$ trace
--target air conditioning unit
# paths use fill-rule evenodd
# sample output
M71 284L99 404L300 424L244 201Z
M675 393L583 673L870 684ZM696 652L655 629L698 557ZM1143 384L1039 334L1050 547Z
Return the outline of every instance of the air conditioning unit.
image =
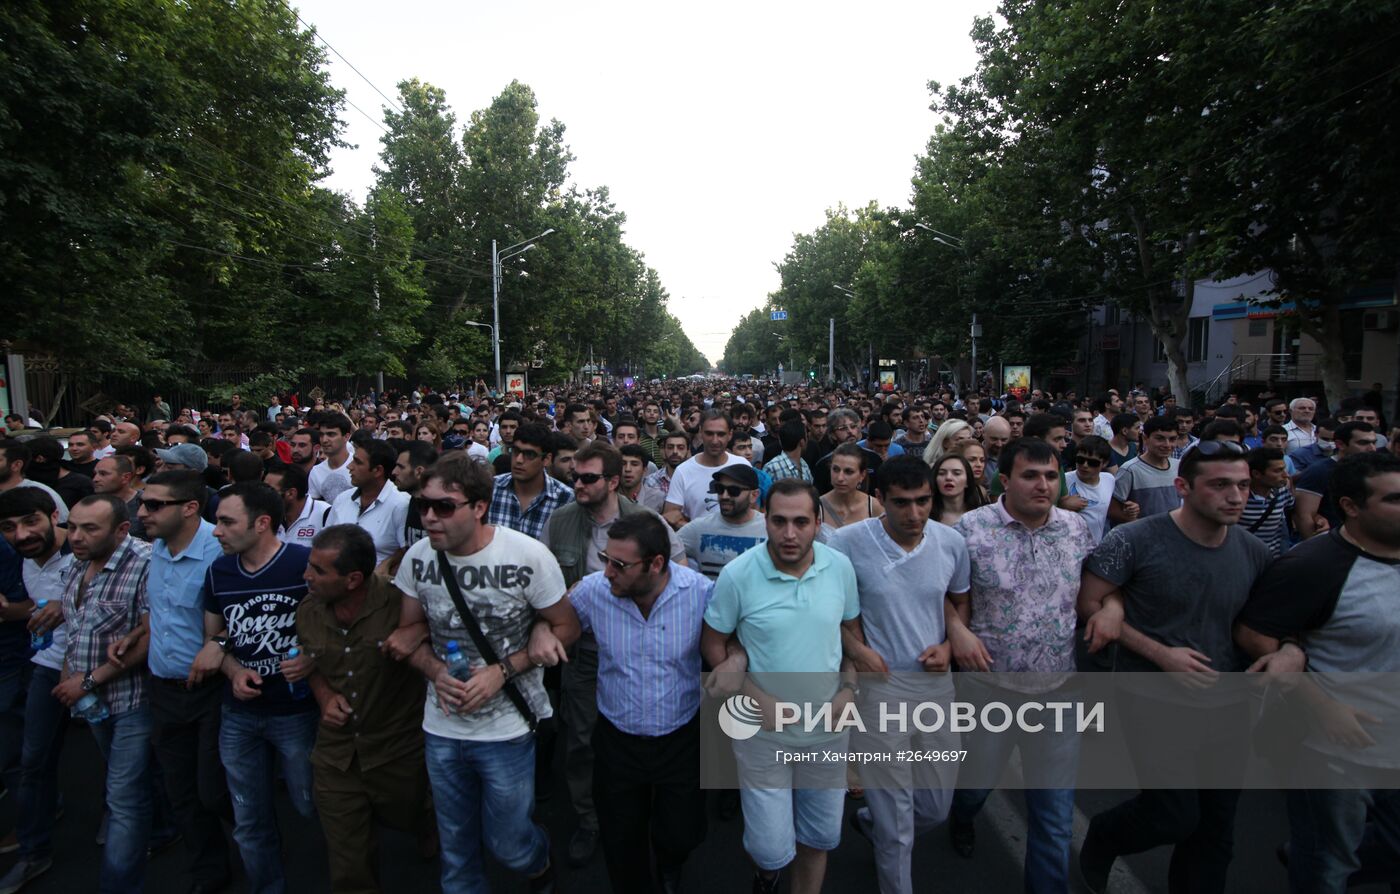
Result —
M1400 312L1393 310L1376 310L1363 312L1363 331L1390 331L1396 329L1400 321Z

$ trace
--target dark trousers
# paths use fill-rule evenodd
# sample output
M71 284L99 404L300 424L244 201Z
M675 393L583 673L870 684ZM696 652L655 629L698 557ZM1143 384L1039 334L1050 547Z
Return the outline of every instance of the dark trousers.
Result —
M415 732L420 740L418 748L370 770L362 770L357 756L344 771L332 766L313 755L315 801L327 844L331 889L336 894L374 894L382 890L378 870L379 856L376 823L417 835L422 842L431 839L435 821L420 733Z
M566 779L572 804L582 829L597 830L598 822L592 790L595 758L591 740L597 716L597 686L598 654L596 642L590 634L585 634L575 646L573 658L563 667L561 675L562 691L560 709L564 746Z
M1228 868L1233 856L1233 837L1239 789L1145 789L1133 798L1093 818L1088 832L1117 856L1139 853L1162 845L1174 845L1168 871L1168 891L1174 894L1214 894L1225 891ZM1140 755L1153 763L1152 773L1167 773L1186 782L1223 760L1243 761L1244 752L1235 746L1212 749L1208 743L1189 749L1170 751L1158 746L1171 737L1167 730L1182 713L1173 706L1154 699L1140 697L1119 700L1125 735L1136 763ZM1190 715L1192 723L1203 725L1224 741L1240 741L1248 737L1249 713L1237 705Z
M671 733L657 737L634 736L619 730L600 713L593 734L594 761L593 796L597 811L605 860L613 890L622 894L649 894L653 889L651 866L653 855L661 873L677 873L690 852L704 839L706 828L705 800L699 784L699 715Z
M221 676L190 690L183 683L152 678L149 698L152 715L152 743L164 780L166 792L183 840L193 882L221 883L230 877L230 862L222 821L233 819L227 791L225 772L219 756L219 732L222 702Z

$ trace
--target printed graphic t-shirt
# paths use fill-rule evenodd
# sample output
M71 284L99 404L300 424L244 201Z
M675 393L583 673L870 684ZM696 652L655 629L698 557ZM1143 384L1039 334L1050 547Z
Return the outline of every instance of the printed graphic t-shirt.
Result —
M526 647L537 610L553 606L566 592L563 575L551 551L533 537L496 525L491 543L469 556L448 556L466 603L500 659ZM408 548L393 583L408 597L419 600L428 619L433 649L440 658L446 654L448 642L455 640L473 667L485 666L441 577L437 555L426 538ZM506 741L528 733L528 724L502 691L469 715L444 715L434 685L429 681L423 728L427 733L453 739L477 741ZM542 668L534 668L513 678L538 719L553 715L544 689Z
M223 615L233 645L231 654L244 666L261 675L261 696L245 701L234 698L231 684L225 684L225 704L235 710L279 715L318 710L316 700L308 694L294 699L290 685L278 670L289 650L299 645L296 632L296 612L308 592L304 577L311 550L303 546L283 544L276 556L256 572L247 572L239 555L224 555L214 560L206 572L202 599L205 611Z

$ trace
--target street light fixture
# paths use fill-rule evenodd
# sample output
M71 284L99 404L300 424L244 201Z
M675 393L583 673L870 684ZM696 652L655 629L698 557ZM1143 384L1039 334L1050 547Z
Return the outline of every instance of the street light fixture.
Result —
M499 330L499 293L502 262L530 250L534 249L537 241L555 232L554 228L549 228L538 235L498 251L496 240L492 239L492 276L493 326L487 328L491 328L494 356L495 378L495 390L498 395L502 391L502 377Z
M922 222L916 222L914 226L934 234L933 241L955 249L963 253L966 260L970 261L970 254L963 239L940 231ZM977 362L977 339L981 334L981 327L978 322L976 313L974 309L970 331L971 349L972 384L974 390L978 387Z

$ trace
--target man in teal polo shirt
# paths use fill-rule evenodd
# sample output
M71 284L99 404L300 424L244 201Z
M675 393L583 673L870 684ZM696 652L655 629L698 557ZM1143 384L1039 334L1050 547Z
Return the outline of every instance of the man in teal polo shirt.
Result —
M795 478L776 481L769 496L766 546L752 549L726 565L716 582L713 597L704 615L702 650L711 667L724 663L730 638L735 635L748 654L748 667L754 682L744 690L757 701L765 719L764 730L772 729L776 692L785 701L833 704L832 717L838 717L852 697L854 686L840 681L843 625L854 628L859 612L855 572L848 558L814 541L819 528L818 496L814 487ZM845 735L764 732L747 742L734 742L742 774L763 774L763 788L741 788L741 800L745 821L744 846L757 869L755 892L776 892L782 867L793 864L793 894L815 894L822 888L827 852L839 845L844 799L845 764L800 764L775 783L774 744L789 750L830 748ZM817 787L798 788L804 781Z

